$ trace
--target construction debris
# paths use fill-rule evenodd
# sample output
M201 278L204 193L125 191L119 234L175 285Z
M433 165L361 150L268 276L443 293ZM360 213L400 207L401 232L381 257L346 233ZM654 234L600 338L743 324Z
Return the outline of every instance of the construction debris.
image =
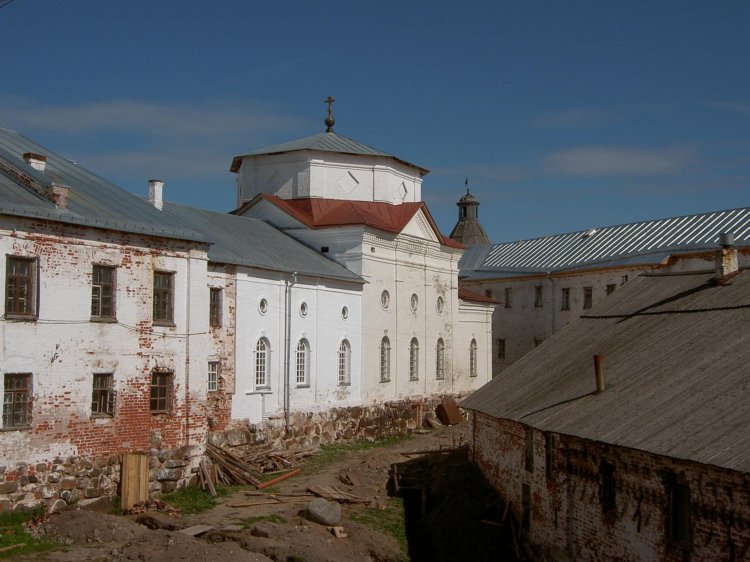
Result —
M357 503L369 503L370 500L345 492L334 486L309 486L308 491L317 496L331 501L335 501L341 503L348 503L352 504Z
M436 408L436 413L440 421L445 425L455 425L465 421L454 399L444 399Z

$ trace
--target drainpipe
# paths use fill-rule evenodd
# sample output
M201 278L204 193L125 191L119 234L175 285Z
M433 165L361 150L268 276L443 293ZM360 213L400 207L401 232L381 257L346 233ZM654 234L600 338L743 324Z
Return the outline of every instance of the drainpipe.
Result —
M189 447L190 441L189 427L190 423L189 419L190 413L190 400L189 393L190 387L189 383L190 377L190 335L191 331L190 312L191 308L190 304L191 288L191 263L192 261L191 250L188 250L187 271L187 287L185 303L186 330L185 347L185 381L184 385L185 389L185 445Z
M290 422L290 374L291 352L291 287L297 283L297 272L292 272L292 281L285 281L285 337L284 380L284 403L285 425L286 431L289 432L291 427Z

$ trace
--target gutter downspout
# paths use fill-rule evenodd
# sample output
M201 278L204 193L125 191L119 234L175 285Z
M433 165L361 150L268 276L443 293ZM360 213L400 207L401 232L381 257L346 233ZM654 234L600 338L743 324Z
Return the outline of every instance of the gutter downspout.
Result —
M292 272L292 281L285 281L285 342L284 351L285 355L284 360L284 394L283 401L285 420L285 428L288 433L291 429L290 420L290 374L291 352L291 287L297 283L297 272Z
M187 286L185 306L186 306L186 328L185 351L185 381L184 385L185 389L185 445L189 447L190 441L189 427L190 423L190 398L189 394L190 388L190 344L191 324L190 320L191 300L191 266L192 260L191 251L188 249L187 272Z

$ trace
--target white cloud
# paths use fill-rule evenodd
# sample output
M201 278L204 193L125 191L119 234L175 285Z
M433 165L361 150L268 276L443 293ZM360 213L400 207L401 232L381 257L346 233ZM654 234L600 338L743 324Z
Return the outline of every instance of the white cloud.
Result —
M659 149L649 149L611 146L607 147L590 146L563 150L548 154L543 158L548 173L580 177L629 176L645 176L675 174L684 171L691 156L691 150L678 147Z

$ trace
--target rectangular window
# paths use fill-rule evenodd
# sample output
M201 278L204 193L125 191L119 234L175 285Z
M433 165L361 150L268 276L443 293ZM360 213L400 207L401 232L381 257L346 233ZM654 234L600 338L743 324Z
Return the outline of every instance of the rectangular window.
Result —
M502 360L506 358L506 339L496 339L497 359Z
M151 373L150 396L150 411L152 414L161 413L170 413L172 400L173 372L154 371Z
M530 485L527 483L522 483L522 527L524 531L529 531L530 527L531 511L531 500Z
M588 309L592 307L593 301L593 290L591 286L583 287L583 309Z
M602 507L602 511L606 513L616 509L616 496L614 470L614 465L605 461L601 463L600 470L600 503Z
M220 327L222 323L222 290L219 288L210 288L210 326L215 327Z
M668 474L665 478L668 505L668 509L665 519L665 528L667 540L673 545L682 548L689 548L691 536L691 519L690 490L689 486L678 482L676 474Z
M4 428L21 428L30 426L31 416L31 388L32 376L29 372L22 374L4 374L3 427Z
M94 265L92 275L91 319L109 319L113 320L115 317L115 302L114 298L115 278L115 268L110 266Z
M621 278L621 285L624 285L628 280L628 275L623 275Z
M27 318L35 318L37 305L37 260L33 258L25 258L8 256L6 266L6 317Z
M554 477L556 465L557 452L558 444L559 444L558 435L547 431L545 434L545 475L547 480L552 480Z
M113 374L110 373L106 374L93 374L92 397L91 410L92 416L99 417L109 417L114 416L115 411L116 395L113 389Z
M543 299L543 286L536 286L535 289L535 301L534 306L538 308L543 307L544 304Z
M613 293L616 289L616 284L607 284L606 287L606 295L609 295Z
M561 288L561 310L570 310L570 288Z
M155 271L153 283L153 323L173 324L174 282L174 273Z
M219 366L219 362L215 361L209 361L208 364L208 387L207 389L209 392L218 391Z
M504 289L504 307L507 308L511 308L512 306L512 288L508 287Z

